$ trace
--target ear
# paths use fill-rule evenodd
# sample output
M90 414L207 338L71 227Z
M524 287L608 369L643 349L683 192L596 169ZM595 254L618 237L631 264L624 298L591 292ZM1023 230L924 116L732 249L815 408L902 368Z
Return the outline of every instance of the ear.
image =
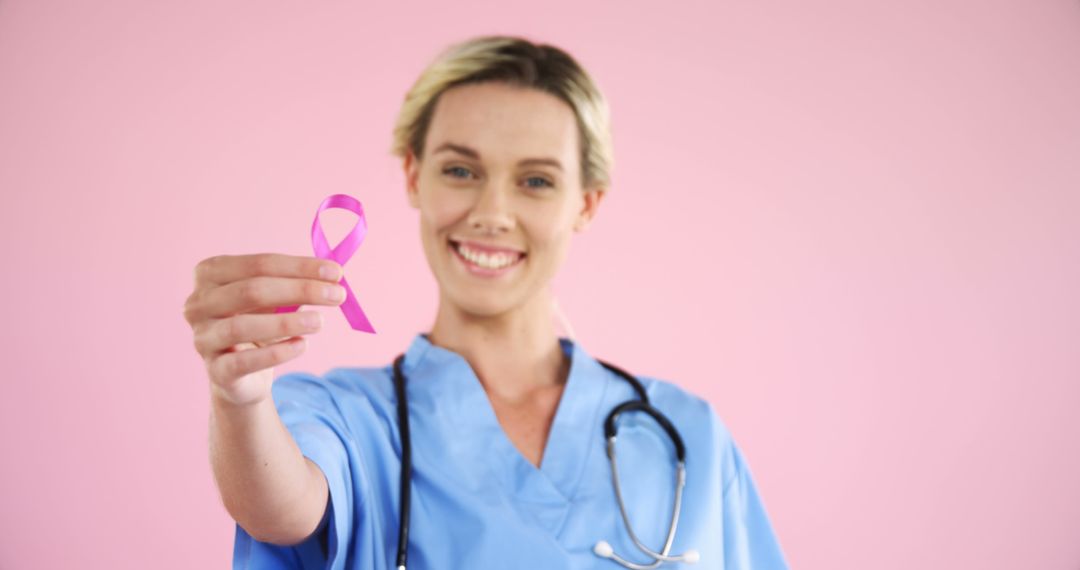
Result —
M580 232L586 229L597 212L601 201L606 194L606 188L597 186L587 189L584 193L584 205L582 209L579 213L574 225L574 231Z
M419 176L420 162L416 158L411 149L407 153L404 160L403 166L406 182L406 191L409 204L415 209L419 209L419 199L417 181Z

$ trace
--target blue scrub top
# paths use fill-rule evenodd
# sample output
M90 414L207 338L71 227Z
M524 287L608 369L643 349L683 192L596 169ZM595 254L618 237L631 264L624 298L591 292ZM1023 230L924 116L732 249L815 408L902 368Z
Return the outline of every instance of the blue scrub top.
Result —
M528 461L505 435L483 388L468 362L459 353L434 345L420 332L406 351L402 369L406 379L413 457L411 520L408 551L408 568L561 568L614 570L623 567L592 552L598 540L607 540L621 557L642 564L653 562L633 545L618 509L603 434L603 421L613 407L637 396L627 381L604 367L574 341L560 337L561 346L572 362L539 469ZM271 393L281 418L304 455L320 466L329 484L330 504L320 529L299 545L282 546L259 542L236 524L233 569L291 568L347 570L394 569L398 534L400 443L391 364L382 367L334 368L321 377L297 371L276 378ZM662 567L714 569L784 569L788 567L743 455L710 403L668 382L639 375L653 405L671 420L685 441L687 476L678 528L671 552L676 555L692 548L701 552L697 564L666 563ZM618 422L617 461L624 500L634 531L646 546L658 551L666 538L674 497L675 449L665 432L642 412L622 414Z

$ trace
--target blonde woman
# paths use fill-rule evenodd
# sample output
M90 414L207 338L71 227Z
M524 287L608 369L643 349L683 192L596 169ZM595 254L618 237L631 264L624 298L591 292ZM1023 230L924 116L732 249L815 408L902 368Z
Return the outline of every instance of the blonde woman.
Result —
M185 307L197 349L206 362L211 387L211 459L223 503L236 522L234 568L386 569L391 568L648 568L689 564L708 569L770 569L787 567L743 455L709 403L669 382L634 375L591 356L575 338L558 335L551 318L553 300L549 285L566 256L574 233L586 230L608 189L613 161L608 108L592 79L567 52L518 37L484 36L449 47L432 62L408 92L395 127L393 152L403 160L407 202L418 211L424 253L440 289L438 309L429 331L418 333L401 356L383 367L336 367L322 376L295 372L273 379L273 366L302 354L305 336L320 329L318 312L274 313L276 306L341 304L341 266L315 258L270 254L212 257L196 266L196 287Z

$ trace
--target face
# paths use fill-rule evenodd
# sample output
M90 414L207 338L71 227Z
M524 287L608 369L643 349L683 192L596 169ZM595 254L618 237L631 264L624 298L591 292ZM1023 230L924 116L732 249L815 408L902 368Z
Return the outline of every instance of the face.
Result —
M573 108L555 96L537 90L493 82L458 86L443 92L434 109L421 161L410 153L404 160L409 204L420 211L420 228L427 261L440 287L442 302L452 303L462 311L479 316L495 316L523 306L542 295L565 258L573 233L584 230L594 215L605 190L601 188L582 189L579 137Z

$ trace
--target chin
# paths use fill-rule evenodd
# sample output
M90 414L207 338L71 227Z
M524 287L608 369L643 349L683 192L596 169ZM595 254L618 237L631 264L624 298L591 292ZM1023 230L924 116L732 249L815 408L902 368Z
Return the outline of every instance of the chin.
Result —
M448 301L458 310L473 317L484 318L495 317L510 311L517 305L504 295L485 295L475 291L461 295L447 295Z

